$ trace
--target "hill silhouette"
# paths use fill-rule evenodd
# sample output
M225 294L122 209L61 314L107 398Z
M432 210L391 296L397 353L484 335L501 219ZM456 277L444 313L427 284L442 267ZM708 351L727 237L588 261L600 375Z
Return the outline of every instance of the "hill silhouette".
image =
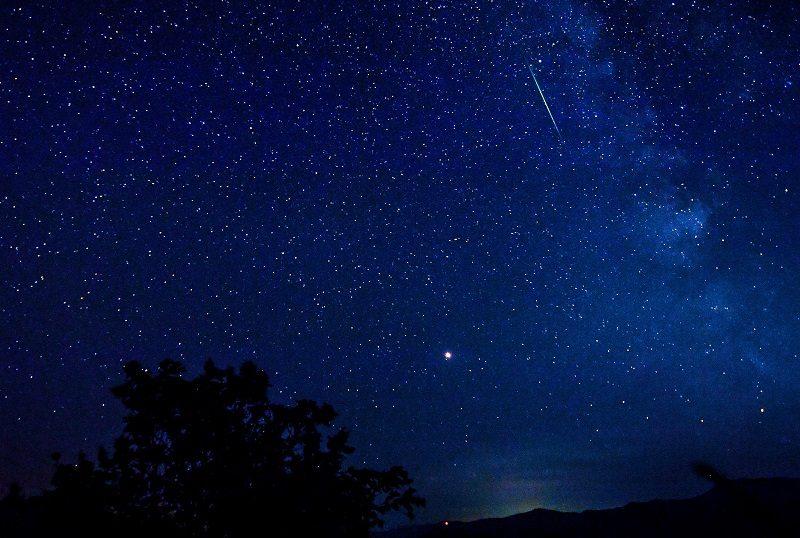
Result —
M774 537L786 538L800 536L800 479L770 478L715 481L715 485L705 493L693 498L677 500L657 500L631 503L623 507L603 510L590 510L578 513L539 509L503 518L484 519L470 522L450 522L401 528L375 534L380 538L436 538L440 537L501 538L560 538L723 537Z

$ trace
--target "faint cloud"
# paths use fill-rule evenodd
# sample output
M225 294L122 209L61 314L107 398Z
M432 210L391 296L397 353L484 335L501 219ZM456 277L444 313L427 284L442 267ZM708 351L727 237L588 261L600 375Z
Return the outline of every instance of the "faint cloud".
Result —
M676 201L660 202L643 201L637 204L630 220L630 236L637 251L664 265L689 267L694 265L703 239L707 233L708 221L712 211L700 201L694 200L687 204L679 205Z

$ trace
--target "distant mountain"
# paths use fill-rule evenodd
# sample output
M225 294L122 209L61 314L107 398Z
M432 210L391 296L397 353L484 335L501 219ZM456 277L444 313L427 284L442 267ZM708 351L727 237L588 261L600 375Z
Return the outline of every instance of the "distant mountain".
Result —
M725 537L800 537L800 479L771 478L731 480L718 483L711 490L697 497L681 500L659 500L631 503L623 507L604 510L591 510L578 513L539 509L503 518L484 519L471 522L453 522L407 527L375 534L376 538L437 538L441 537L546 538L580 538Z

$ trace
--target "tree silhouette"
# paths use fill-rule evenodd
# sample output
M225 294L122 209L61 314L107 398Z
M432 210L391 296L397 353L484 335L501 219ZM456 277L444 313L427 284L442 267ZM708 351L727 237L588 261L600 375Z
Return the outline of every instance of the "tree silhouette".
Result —
M268 401L269 376L248 361L239 370L218 368L209 360L198 377L186 380L182 364L167 359L152 373L134 361L124 366L125 382L111 390L128 410L123 433L115 441L111 453L100 448L97 465L80 455L77 464L68 465L57 461L52 490L46 494L42 509L63 526L85 533L87 520L119 535L225 537L250 536L255 528L270 536L311 536L344 537L367 536L370 529L382 526L384 513L402 511L411 519L415 507L425 506L402 467L382 471L344 467L346 455L352 453L346 428L328 434L336 416L332 406L303 399L290 406Z

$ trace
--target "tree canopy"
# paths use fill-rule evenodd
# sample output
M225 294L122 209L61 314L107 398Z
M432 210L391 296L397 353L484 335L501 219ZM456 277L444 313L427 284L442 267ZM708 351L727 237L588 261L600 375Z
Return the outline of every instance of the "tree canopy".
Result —
M165 359L154 372L133 361L124 366L125 381L111 390L127 409L123 430L110 451L100 448L96 463L80 455L76 464L61 463L57 454L52 490L37 498L24 500L18 490L0 506L0 518L10 504L17 508L13 525L28 533L32 524L43 532L68 530L85 533L103 530L122 536L157 535L211 537L251 536L255 528L270 536L311 536L344 537L367 536L371 528L382 526L387 512L400 511L413 518L414 509L425 505L402 466L382 471L345 467L345 458L354 451L348 444L348 429L332 429L336 413L330 405L302 399L291 405L273 403L268 399L269 380L265 372L247 361L239 369L219 368L207 360L201 374L189 380L181 363Z

